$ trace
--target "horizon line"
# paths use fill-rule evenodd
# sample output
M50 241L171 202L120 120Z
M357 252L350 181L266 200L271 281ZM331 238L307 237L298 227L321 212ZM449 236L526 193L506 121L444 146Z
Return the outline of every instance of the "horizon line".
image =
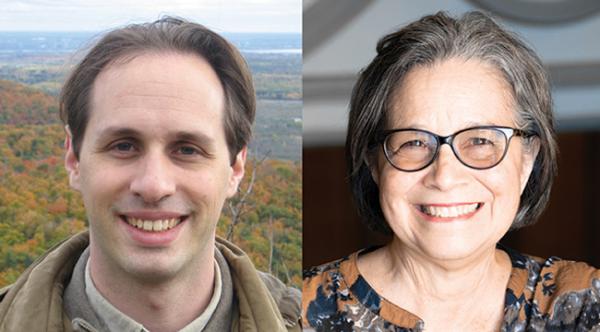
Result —
M0 28L0 33L5 32L59 32L66 33L73 32L96 33L102 33L114 30L120 27L116 27L114 29L98 30L84 30L86 29L80 30L38 30L40 29L32 30L5 30ZM294 31L275 31L277 32L269 31L218 31L210 29L217 33L223 34L232 33L253 33L276 34L295 34L302 35L302 32Z

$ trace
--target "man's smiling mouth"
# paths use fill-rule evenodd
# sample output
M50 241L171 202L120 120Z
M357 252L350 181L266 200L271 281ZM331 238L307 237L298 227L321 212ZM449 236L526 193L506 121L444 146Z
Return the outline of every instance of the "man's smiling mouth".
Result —
M469 215L473 213L481 207L484 203L473 203L469 204L443 205L419 205L419 210L423 213L429 216L441 218L455 218Z
M140 230L148 232L163 232L171 229L175 227L185 220L188 216L176 217L172 218L154 219L151 220L149 219L138 218L124 215L121 215L120 218L130 225Z

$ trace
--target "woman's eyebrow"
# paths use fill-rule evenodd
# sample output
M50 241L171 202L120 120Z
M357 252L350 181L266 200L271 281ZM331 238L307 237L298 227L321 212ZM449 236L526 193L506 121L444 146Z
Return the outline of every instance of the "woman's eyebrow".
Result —
M491 122L489 121L481 121L477 122L473 121L469 121L462 125L461 128L462 129L474 127L487 126L492 126L499 125L501 124ZM401 129L408 128L424 130L428 130L429 131L430 126L427 125L423 123L415 122L417 123L410 123L406 125L398 126L394 126L391 128L396 128Z

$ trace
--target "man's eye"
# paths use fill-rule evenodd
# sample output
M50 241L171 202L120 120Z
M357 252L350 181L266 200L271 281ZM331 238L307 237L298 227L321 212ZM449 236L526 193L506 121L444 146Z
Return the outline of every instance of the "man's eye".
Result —
M191 156L192 155L200 154L200 150L192 146L181 146L177 148L176 153L180 154L181 155Z
M114 149L120 152L128 152L133 150L134 149L134 145L132 143L126 142L122 142L114 145L113 148Z
M107 152L111 153L114 157L121 158L127 158L135 156L139 150L135 143L136 142L124 141L120 141L114 143L108 147Z

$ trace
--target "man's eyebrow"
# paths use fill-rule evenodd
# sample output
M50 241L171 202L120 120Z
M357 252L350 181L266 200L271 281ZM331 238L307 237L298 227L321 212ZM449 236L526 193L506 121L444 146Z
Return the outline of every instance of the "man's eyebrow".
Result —
M210 136L204 133L196 131L176 131L168 134L168 139L175 141L188 141L203 145L212 146L215 140ZM116 137L125 137L140 138L144 136L143 132L130 127L110 126L101 131L99 135L100 140L104 140Z
M179 141L186 141L198 143L203 145L207 145L212 146L214 143L214 138L204 133L193 131L195 132L185 131L179 131L172 134L173 139Z
M101 139L105 139L113 137L121 137L125 136L130 137L138 137L142 136L141 132L135 129L128 127L115 126L111 126L102 130L99 134L99 138Z

